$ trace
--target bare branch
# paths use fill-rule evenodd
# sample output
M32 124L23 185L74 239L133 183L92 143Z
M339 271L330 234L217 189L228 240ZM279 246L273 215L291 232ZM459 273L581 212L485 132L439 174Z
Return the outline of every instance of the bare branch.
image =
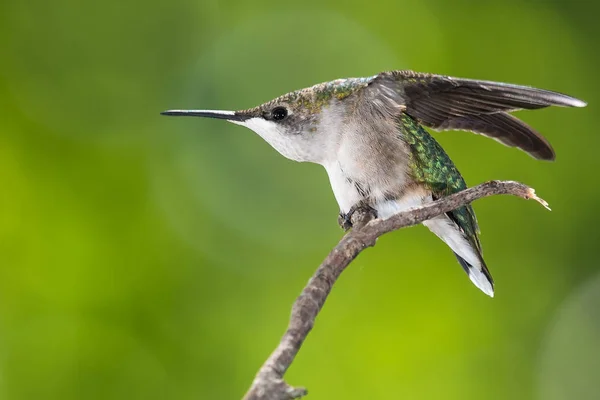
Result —
M378 237L384 234L404 227L411 226L445 213L484 197L495 195L508 194L527 199L534 199L548 209L548 203L536 196L533 189L521 183L512 181L491 181L440 199L434 202L398 214L386 220L374 219L370 214L358 213L353 216L353 230L344 236L319 267L293 305L289 325L278 346L259 370L244 400L289 400L299 398L307 394L305 388L293 388L283 380L283 376L292 363L311 329L318 314L337 279L354 258L364 249L374 245Z

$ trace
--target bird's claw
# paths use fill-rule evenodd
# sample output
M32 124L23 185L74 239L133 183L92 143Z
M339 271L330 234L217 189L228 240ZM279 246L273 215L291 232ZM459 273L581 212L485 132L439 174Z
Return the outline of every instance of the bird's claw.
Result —
M352 207L347 213L340 213L338 217L338 223L341 228L345 231L347 231L353 227L353 223L352 221L356 214L363 214L364 216L368 215L371 217L368 219L373 219L377 218L377 211L370 206L366 204L362 203L358 203Z
M351 229L352 225L351 218L347 216L350 214L345 214L340 212L339 216L338 217L338 223L341 228L346 232Z

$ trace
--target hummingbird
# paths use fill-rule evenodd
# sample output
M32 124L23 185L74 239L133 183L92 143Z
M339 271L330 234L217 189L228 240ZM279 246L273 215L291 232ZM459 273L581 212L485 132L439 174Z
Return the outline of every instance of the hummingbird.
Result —
M300 162L310 162L322 165L325 169L340 210L338 222L346 230L351 228L351 216L358 210L371 212L378 218L386 219L398 213L436 200L467 188L465 181L449 156L425 127L438 131L463 130L490 137L505 145L518 148L539 160L555 160L555 153L549 142L540 134L510 113L522 109L538 109L550 106L583 107L587 104L578 99L556 92L512 84L459 78L405 70L383 72L371 77L339 79L288 93L253 108L236 111L202 110L167 110L162 115L204 117L221 119L246 127L255 132L286 158ZM422 223L448 245L474 285L490 297L494 296L494 282L483 258L476 216L471 205L466 205Z

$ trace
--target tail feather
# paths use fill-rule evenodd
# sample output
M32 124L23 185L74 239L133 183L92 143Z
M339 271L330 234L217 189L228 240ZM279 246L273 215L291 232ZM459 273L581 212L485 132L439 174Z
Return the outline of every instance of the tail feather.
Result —
M454 253L460 264L468 275L473 284L490 297L494 297L494 285L493 278L482 259L479 268L474 266L470 264L458 254Z
M456 256L460 264L467 273L473 284L490 297L494 297L494 284L491 275L484 262L478 247L473 241L466 236L463 230L453 221L448 216L444 215L422 222L427 227L451 248Z

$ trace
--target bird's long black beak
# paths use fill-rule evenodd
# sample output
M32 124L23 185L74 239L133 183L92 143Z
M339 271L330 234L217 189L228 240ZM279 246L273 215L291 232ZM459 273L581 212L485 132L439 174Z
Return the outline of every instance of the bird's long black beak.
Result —
M202 117L219 119L223 119L234 122L242 122L252 117L251 116L232 111L212 110L168 110L160 113L161 115L172 116L183 116Z

